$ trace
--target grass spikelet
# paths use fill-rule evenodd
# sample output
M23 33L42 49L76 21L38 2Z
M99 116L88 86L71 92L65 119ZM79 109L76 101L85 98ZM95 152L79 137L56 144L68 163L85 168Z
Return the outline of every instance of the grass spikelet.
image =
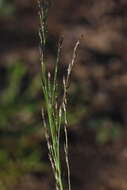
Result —
M77 49L79 45L79 41L77 41L73 51L73 54L71 62L68 67L67 73L67 77L63 77L63 83L61 84L58 83L58 75L60 60L63 38L59 38L56 60L54 66L54 70L51 74L48 70L47 72L46 58L46 54L45 49L46 51L47 37L47 22L48 10L50 3L48 0L38 0L39 13L40 21L39 38L40 36L40 52L41 70L42 88L44 99L45 105L45 109L42 108L42 114L43 124L45 131L46 140L49 153L49 158L53 172L55 180L56 188L56 190L65 190L65 188L63 182L63 175L62 177L63 170L61 164L61 157L60 153L62 149L62 147L60 143L61 131L61 127L64 126L63 130L65 135L64 142L64 150L65 160L67 168L68 181L68 185L67 190L71 190L70 175L70 171L68 155L68 146L67 125L68 125L67 118L67 91L71 73L76 57L76 55ZM59 103L58 101L60 93L60 91L59 86L63 89L62 101ZM48 117L45 117L45 111L46 112L46 116Z

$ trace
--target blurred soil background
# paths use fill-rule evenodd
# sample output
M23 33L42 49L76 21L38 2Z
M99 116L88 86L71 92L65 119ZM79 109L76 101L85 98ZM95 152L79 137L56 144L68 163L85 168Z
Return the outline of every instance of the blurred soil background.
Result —
M49 29L48 50L48 61L50 69L55 60L58 40L60 35L64 35L64 42L62 50L62 64L65 69L71 58L75 42L80 38L81 43L78 52L77 62L73 71L71 85L69 91L68 117L70 125L68 126L69 134L70 156L71 174L72 190L127 190L127 88L127 0L122 0L54 0L49 12L48 24ZM43 104L40 75L39 48L38 28L39 22L37 12L37 5L36 0L0 0L0 85L0 186L0 190L50 190L55 189L47 154L47 150L41 118L41 108Z

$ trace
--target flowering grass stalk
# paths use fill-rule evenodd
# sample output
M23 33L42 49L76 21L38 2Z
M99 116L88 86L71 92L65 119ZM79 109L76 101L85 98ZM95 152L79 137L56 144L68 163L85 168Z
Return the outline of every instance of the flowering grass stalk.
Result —
M60 61L60 57L62 45L62 38L59 40L56 61L54 66L54 70L52 75L47 69L46 59L46 55L47 33L47 21L49 2L48 0L43 0L42 2L38 0L39 11L40 21L40 26L39 33L41 45L41 69L42 75L41 73L42 81L42 89L44 97L45 107L45 109L42 108L42 113L43 125L45 130L45 134L47 142L47 145L49 153L49 157L51 164L53 172L55 178L56 190L65 190L63 182L61 161L61 157L60 153L61 147L60 141L61 133L61 128L63 125L65 137L64 140L64 150L65 160L67 168L68 184L68 190L71 190L70 175L70 171L68 155L68 146L67 125L68 125L67 118L67 109L66 111L67 103L67 91L69 83L71 73L76 57L76 52L79 45L79 41L77 41L73 51L73 55L72 60L68 67L67 72L67 76L63 78L63 82L59 85L58 78L59 67ZM60 95L61 90L60 91L61 88L63 92L62 99ZM61 103L58 102L59 99L61 99Z

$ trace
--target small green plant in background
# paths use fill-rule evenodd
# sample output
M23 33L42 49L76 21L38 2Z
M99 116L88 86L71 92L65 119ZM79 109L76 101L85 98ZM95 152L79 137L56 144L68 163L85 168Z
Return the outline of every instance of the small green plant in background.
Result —
M100 118L102 119L98 119L89 121L89 124L88 124L90 128L91 128L95 131L95 135L97 143L101 145L103 145L109 142L114 142L118 140L122 137L123 132L122 131L122 127L118 122L114 122L107 118Z
M14 11L15 11L15 7L13 1L9 2L11 1L5 0L0 0L0 16L9 16L13 15Z
M3 64L3 72L1 71L2 78L0 88L1 97L0 102L0 190L13 188L14 185L17 184L18 180L24 176L29 173L29 174L35 172L35 171L48 170L46 163L42 162L40 158L44 155L40 152L41 146L39 148L42 138L42 134L40 137L40 131L42 131L41 126L41 122L38 118L41 108L40 103L41 105L41 97L39 100L38 95L40 92L41 86L39 82L40 77L37 72L32 78L27 67L24 63L19 60L15 60L13 63L9 63L4 66ZM26 76L29 76L30 80L27 79ZM26 87L24 86L24 79Z
M79 41L78 40L73 50L73 54L71 62L68 67L67 71L67 75L63 77L63 82L59 84L58 79L59 67L61 50L62 46L62 37L59 41L58 46L57 56L55 64L53 73L49 72L47 68L46 52L47 36L47 20L49 4L49 1L42 1L38 0L39 9L40 23L40 28L39 33L41 44L41 62L42 74L41 72L42 80L42 89L44 98L45 106L42 110L43 125L44 125L45 130L45 134L49 153L49 157L53 171L54 176L55 178L56 190L64 190L65 188L63 183L63 179L62 175L63 171L61 164L61 149L62 147L60 142L61 132L61 126L64 126L64 150L65 160L67 168L68 184L68 190L71 190L70 177L70 171L68 155L68 146L67 127L68 123L67 122L67 112L66 108L67 104L67 90L69 85L70 77L71 72L75 61L76 56L76 52L79 45ZM63 91L62 96L61 95L61 91L62 93Z

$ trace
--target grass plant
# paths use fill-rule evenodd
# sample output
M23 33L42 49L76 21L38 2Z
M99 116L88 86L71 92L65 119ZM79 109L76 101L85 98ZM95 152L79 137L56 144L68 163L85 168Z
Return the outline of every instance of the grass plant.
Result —
M47 0L38 0L39 13L40 21L39 35L41 44L40 43L41 72L42 89L44 98L45 105L42 109L43 127L44 125L46 139L47 141L47 145L49 153L49 157L53 172L55 178L56 190L65 190L65 187L63 181L63 172L61 160L61 150L65 151L64 152L65 160L67 168L67 184L68 188L66 189L71 190L70 175L70 169L68 155L68 142L67 127L68 123L67 118L67 92L70 81L70 77L71 73L76 57L76 55L77 49L79 45L79 41L76 42L73 52L72 59L68 67L66 76L63 76L63 79L61 83L59 83L58 77L60 62L62 43L63 39L61 37L58 43L58 46L56 59L53 72L48 71L46 55L47 35L47 23L48 9L51 3ZM62 149L62 146L60 142L61 134L61 130L65 131L64 132L64 149ZM61 98L61 89L63 93ZM59 99L61 100L59 103Z

